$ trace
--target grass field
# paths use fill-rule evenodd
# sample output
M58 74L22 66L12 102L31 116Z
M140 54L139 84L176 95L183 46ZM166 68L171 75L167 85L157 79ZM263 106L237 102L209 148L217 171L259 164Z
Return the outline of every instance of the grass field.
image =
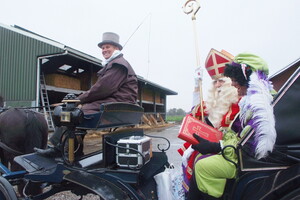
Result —
M166 121L171 122L181 122L184 117L185 116L180 116L174 115L176 116L166 116Z

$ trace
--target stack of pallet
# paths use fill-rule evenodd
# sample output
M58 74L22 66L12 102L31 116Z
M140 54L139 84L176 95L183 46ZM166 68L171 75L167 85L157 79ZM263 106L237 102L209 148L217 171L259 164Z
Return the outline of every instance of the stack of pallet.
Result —
M156 118L154 114L144 114L142 117L142 121L143 123L148 125L149 126L154 127L160 125L164 125L165 123L165 122L162 116L158 113L156 114Z

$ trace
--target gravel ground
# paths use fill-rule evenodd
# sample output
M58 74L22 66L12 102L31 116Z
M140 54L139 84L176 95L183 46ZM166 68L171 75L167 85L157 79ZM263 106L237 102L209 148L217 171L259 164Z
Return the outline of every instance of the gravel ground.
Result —
M66 192L61 192L54 195L46 199L47 200L79 200L80 198L81 197L74 194L69 191L64 191ZM100 200L100 197L92 194L88 194L84 196L83 196L82 200Z

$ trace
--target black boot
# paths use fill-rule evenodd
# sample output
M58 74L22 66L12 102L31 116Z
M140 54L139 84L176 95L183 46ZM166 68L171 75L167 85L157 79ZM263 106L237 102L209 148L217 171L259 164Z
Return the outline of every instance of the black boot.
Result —
M46 149L44 149L34 148L35 152L40 155L47 157L57 157L61 156L60 144L60 140L64 130L64 128L60 127L56 127L54 132L50 139L49 139L53 146Z
M34 148L34 151L39 155L46 157L55 158L55 157L59 157L61 156L61 152L58 146L61 146L59 145L57 146L49 147L46 149L45 149Z

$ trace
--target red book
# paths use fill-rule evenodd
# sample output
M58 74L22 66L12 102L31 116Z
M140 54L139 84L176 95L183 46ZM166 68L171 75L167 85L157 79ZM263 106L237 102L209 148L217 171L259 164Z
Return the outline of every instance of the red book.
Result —
M184 117L184 118L179 131L178 138L180 138L192 144L198 144L198 141L193 137L193 133L197 134L198 135L203 138L212 142L219 142L222 138L223 133L220 131L195 118L189 115L188 115Z

